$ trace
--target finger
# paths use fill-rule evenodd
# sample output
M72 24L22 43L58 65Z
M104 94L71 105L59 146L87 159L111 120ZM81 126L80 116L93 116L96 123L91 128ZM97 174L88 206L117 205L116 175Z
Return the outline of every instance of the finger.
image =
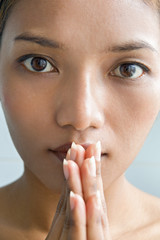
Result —
M83 196L86 203L87 199L93 195L95 195L97 191L96 171L96 166L95 159L94 157L90 157L92 158L85 159L82 165L81 170L81 178L82 182Z
M90 158L95 155L95 144L90 144L86 150L85 151L85 159Z
M64 174L68 188L81 196L82 196L82 187L81 183L80 172L79 167L75 161L69 160L64 159L63 164L63 168ZM67 204L63 226L63 230L62 232L61 239L65 239L65 238L68 234L69 229L71 220L70 210L69 197L68 195L67 200ZM72 148L71 147L71 151L68 151L67 156L68 159L73 158L71 159L75 159L76 158L77 150L76 151L76 155L75 152L71 152L72 150Z
M85 159L81 169L82 183L82 187L85 201L87 201L88 198L96 193L98 189L100 191L101 201L103 211L101 213L102 224L104 232L106 232L108 228L107 223L107 210L104 193L103 187L103 183L101 175L101 146L100 141L95 145L90 145L86 152L86 155L84 156L91 156L91 154L94 154L96 161L92 158Z
M96 194L88 199L86 205L87 224L87 239L90 240L97 240L97 239L101 240L103 239L108 240L105 236L103 230L101 219L101 204L99 192L98 190L97 194Z
M107 214L107 209L105 197L104 192L103 186L103 182L101 172L101 165L102 161L101 152L101 143L102 142L98 141L95 147L95 151L96 167L96 174L97 184L97 188L100 192L100 197L103 211L102 212L102 223L104 231L104 232L108 231L108 227Z
M85 156L85 150L82 146L77 144L77 145L73 142L70 149L68 151L66 157L67 160L71 160L75 161L78 165L80 168L81 166Z
M102 204L103 210L105 213L106 214L107 214L107 210L106 206L104 193L103 184L101 173L101 143L99 140L96 145L93 144L88 147L86 151L85 156L86 158L90 158L90 157L94 156L96 161L96 176L97 188L100 192Z
M77 144L76 146L77 148L77 157L76 161L79 167L81 167L83 162L85 158L85 150L82 146Z
M70 194L70 220L68 228L69 228L68 234L67 235L64 227L60 240L81 240L86 240L86 216L85 203L82 197L79 195L72 192Z
M69 189L77 194L79 195L77 196L82 196L82 188L80 175L80 171L78 166L75 161L69 160L67 161L65 158L63 162L63 167L64 173L67 183ZM69 197L68 195L67 201L67 205L65 217L63 227L62 236L61 234L61 239L65 239L68 234L69 229L72 224L71 214L69 201Z
M71 191L80 195L80 196L84 195L82 193L82 188L80 172L79 165L83 162L85 153L85 151L82 146L78 145L77 145L73 142L71 147L72 148L68 150L66 158L68 159L68 161L65 159L63 163L63 168L65 177L67 181L67 183Z
M104 203L102 205L102 197L97 185L96 167L95 158L93 157L91 158L85 159L81 169L82 181L82 185L84 197L85 203L86 201L87 221L87 232L89 235L88 239L97 239L110 239L108 238L109 232L108 221L106 211L103 210L105 206L105 210L106 208L106 204L104 199ZM97 201L98 202L94 201L94 196L96 196L97 195L98 196ZM97 228L97 232L95 232L95 228ZM99 195L96 193L99 192ZM103 191L102 194L104 196ZM88 214L88 210L89 208L89 212ZM97 237L93 238L93 236Z
M66 161L68 160L64 159L63 166L64 173L67 183L69 189L77 194L79 194L81 196L83 195L82 190L81 178L80 174L80 170L78 166L74 161L70 160Z
M94 240L99 239L99 240L103 239L107 240L111 240L111 237L109 229L109 224L108 220L107 215L103 214L102 206L102 202L100 192L101 191L97 191L96 195L93 196L88 199L86 205L87 226L87 239L90 240L90 239ZM102 216L105 216L105 226L104 228Z

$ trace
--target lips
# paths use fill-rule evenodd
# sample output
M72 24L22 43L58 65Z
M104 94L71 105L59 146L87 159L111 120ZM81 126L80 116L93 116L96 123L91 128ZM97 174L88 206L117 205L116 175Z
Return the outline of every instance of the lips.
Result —
M67 153L67 151L71 148L72 142L65 144L51 151L53 151ZM84 144L78 144L80 145L86 150L91 143L86 143Z
M50 149L49 151L51 151L55 156L56 154L57 159L58 158L62 163L65 157L66 158L67 153L70 148L71 148L72 142L65 144L53 150ZM84 144L78 144L80 145L86 150L91 143L86 143ZM102 157L108 154L102 153L101 155Z
M64 158L66 158L66 154L68 153L60 152L55 151L57 152L55 152L54 150L53 154L57 156L56 157L61 161L59 162L63 162Z
M66 158L67 153L70 148L71 148L72 142L70 142L68 143L63 145L53 150L48 150L50 151L55 155L56 155L58 159L62 162L63 162L64 158ZM86 143L84 144L79 144L86 150L91 143Z

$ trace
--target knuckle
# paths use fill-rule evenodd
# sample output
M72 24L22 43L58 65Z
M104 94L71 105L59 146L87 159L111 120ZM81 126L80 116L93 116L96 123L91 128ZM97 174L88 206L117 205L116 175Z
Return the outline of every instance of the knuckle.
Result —
M90 185L89 189L90 187L90 192L94 192L93 193L97 192L97 183L95 181Z
M97 225L101 225L101 216L99 214L96 218L96 223Z

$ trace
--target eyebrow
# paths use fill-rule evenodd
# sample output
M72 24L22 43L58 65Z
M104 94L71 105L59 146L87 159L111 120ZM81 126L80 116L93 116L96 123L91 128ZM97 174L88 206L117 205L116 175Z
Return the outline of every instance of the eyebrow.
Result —
M159 52L149 43L145 41L141 40L134 40L136 41L132 41L124 43L120 45L116 45L107 49L106 51L117 52L124 52L137 50L142 49L148 49L154 52L158 52L157 53Z
M68 49L67 48L64 43L57 42L57 41L46 38L47 37L40 36L26 32L19 35L13 40L18 41L20 41L19 40L31 42L38 44L44 47L54 48L64 50ZM142 49L148 49L154 52L158 52L151 44L145 41L141 40L136 40L134 41L128 41L128 42L113 46L103 50L105 52L125 52L137 50Z
M48 47L53 48L62 49L62 50L66 49L66 48L63 43L58 42L47 38L42 36L34 35L30 33L23 33L19 35L13 40L17 41L22 40L22 41L26 41L36 43L44 47Z

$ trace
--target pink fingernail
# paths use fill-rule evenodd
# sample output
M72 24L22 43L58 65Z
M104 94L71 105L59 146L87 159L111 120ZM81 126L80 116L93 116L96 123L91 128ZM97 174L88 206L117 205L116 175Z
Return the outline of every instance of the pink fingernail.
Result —
M71 146L70 159L71 160L75 161L76 160L77 150L76 144L73 142Z
M71 190L70 195L70 206L71 210L73 210L75 206L75 200L74 202L75 196L75 195Z
M66 159L64 159L63 164L64 175L66 179L67 181L69 177L68 163Z
M66 159L68 160L72 159L70 157L71 149L69 149L66 156Z

